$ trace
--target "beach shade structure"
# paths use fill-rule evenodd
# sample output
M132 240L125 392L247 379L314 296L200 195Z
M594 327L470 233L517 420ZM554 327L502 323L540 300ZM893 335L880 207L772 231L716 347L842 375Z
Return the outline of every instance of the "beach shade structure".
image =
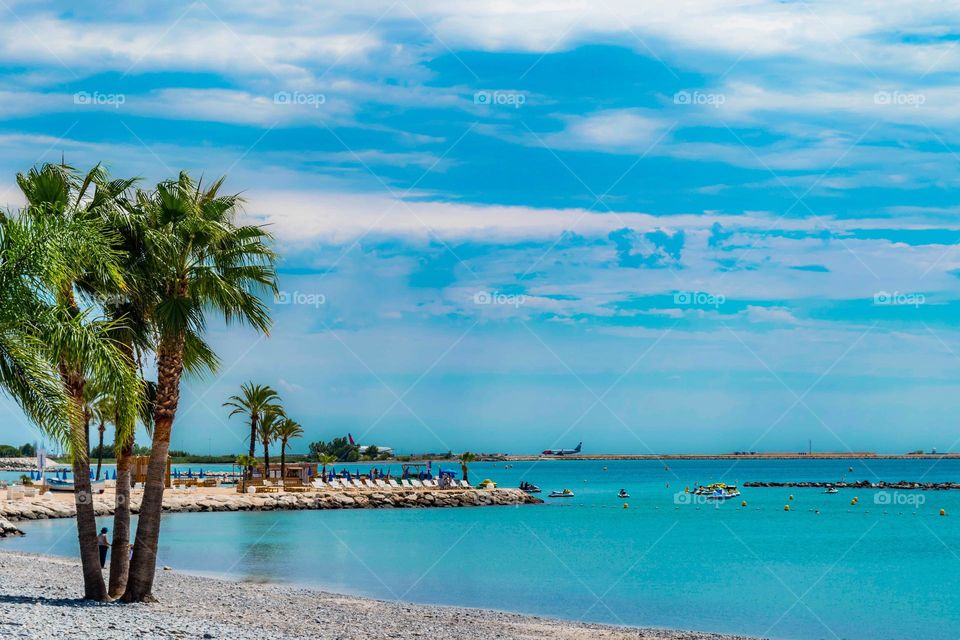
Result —
M189 478L193 478L192 468L188 468L187 477Z
M111 475L111 479L113 480L117 480L117 474L116 469L114 469Z
M204 479L205 475L203 469L201 468L199 472L199 477L200 479Z

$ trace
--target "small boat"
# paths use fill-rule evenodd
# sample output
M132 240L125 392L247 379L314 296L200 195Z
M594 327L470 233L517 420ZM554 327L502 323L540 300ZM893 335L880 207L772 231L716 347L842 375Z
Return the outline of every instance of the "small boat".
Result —
M621 489L618 493L618 498L625 499L630 497L630 496L626 491L625 489Z
M834 487L829 487L823 492L826 494L835 494L839 493L839 492L838 488Z
M741 495L737 487L733 485L727 485L724 483L714 483L706 486L699 486L693 491L694 495L705 496L707 500L725 500L735 498Z
M552 491L548 497L557 498L571 498L575 495L573 491L569 489L564 489L561 491Z
M63 480L48 478L44 480L50 492L74 492L75 490L73 480ZM105 485L104 481L91 481L90 484L92 493L102 493L104 489Z
M520 483L519 488L523 491L530 494L537 493L541 493L541 488L531 483L530 483L524 481Z

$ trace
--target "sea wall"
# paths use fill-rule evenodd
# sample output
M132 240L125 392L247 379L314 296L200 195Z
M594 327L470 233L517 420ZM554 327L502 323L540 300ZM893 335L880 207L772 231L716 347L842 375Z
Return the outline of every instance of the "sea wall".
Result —
M872 489L917 490L960 490L960 483L950 482L918 482L906 481L888 482L884 481L872 482L865 480L849 482L811 482L807 481L795 482L760 482L756 481L743 483L742 487L763 488L823 488L834 487L839 488Z
M199 512L392 508L459 507L539 504L543 501L511 487L492 489L473 489L369 491L318 491L299 493L277 493L243 494L224 491L167 491L164 496L164 512ZM0 536L18 533L12 522L16 521L74 517L76 512L72 494L47 494L43 496L0 501ZM113 514L114 498L112 493L94 496L94 508L97 516ZM131 509L134 514L139 512L142 495L135 495L131 496Z

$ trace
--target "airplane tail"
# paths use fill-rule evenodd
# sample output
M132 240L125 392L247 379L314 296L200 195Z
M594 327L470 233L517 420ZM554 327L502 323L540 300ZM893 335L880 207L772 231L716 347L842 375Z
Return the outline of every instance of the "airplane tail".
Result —
M582 442L580 442L575 449L576 454L581 452L582 445Z

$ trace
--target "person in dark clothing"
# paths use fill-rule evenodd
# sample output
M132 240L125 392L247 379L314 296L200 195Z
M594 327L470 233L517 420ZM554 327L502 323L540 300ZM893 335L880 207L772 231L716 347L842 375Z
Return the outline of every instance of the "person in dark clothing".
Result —
M101 568L105 567L108 551L111 545L110 544L107 535L107 528L102 528L97 538L100 557Z

